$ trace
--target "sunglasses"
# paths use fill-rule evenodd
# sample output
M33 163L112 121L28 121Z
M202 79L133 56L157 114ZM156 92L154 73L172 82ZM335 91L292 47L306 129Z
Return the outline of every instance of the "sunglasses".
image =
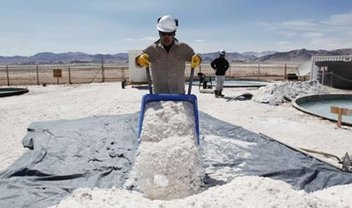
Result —
M174 36L175 34L175 32L163 32L159 31L159 35L162 36Z

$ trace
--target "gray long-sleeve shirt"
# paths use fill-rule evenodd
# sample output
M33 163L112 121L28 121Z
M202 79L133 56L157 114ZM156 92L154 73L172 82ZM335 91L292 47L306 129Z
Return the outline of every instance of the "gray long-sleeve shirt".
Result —
M195 54L193 49L188 45L184 43L181 43L176 40L168 52L166 50L160 42L160 39L153 44L142 51L149 55L149 60L151 64L151 70L153 83L154 93L179 94L185 94L185 63L191 61L193 55Z

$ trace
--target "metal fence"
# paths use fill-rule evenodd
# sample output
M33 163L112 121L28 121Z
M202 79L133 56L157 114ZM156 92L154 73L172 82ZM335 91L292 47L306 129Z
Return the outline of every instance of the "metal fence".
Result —
M74 84L81 83L104 82L109 82L127 80L129 79L128 65L100 64L57 64L55 65L0 65L0 86L5 85L31 85L54 84ZM296 72L299 63L289 64L253 64L231 63L231 66L226 75L228 77L232 77L240 79L276 80L280 80L287 79L288 75ZM199 71L209 76L214 76L214 71L209 64L202 64L196 71L195 76ZM186 69L190 68L187 64ZM186 72L186 76L190 73Z
M53 84L71 84L80 83L103 82L120 81L128 78L128 67L126 66L111 65L91 64L77 64L75 65L12 65L0 66L0 85L30 85Z
M231 63L229 69L226 74L226 77L230 77L238 79L255 80L267 80L265 81L274 80L283 80L288 79L291 75L296 73L300 63ZM214 70L208 65L203 65L202 63L200 70L203 73L209 76L214 76ZM307 79L307 77L296 77L299 79Z

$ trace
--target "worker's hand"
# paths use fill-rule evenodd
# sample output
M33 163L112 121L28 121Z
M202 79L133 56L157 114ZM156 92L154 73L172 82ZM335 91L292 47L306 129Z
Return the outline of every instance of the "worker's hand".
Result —
M145 53L142 54L138 56L137 56L135 61L138 66L143 67L149 67L150 64L149 59L149 55Z
M191 64L191 68L195 68L199 66L201 62L201 57L197 54L196 54L192 56Z

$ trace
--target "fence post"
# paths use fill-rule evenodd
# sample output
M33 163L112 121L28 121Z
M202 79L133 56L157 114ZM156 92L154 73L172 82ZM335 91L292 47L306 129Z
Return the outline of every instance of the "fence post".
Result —
M102 59L101 63L102 75L102 82L105 82L105 78L104 65L104 61L103 56L102 54L102 58L101 61Z
M231 69L231 64L229 64L229 76L232 77L232 69L231 71L232 67Z
M6 65L6 69L7 79L7 85L10 86L9 74L8 65Z
M323 67L322 76L322 85L326 84L324 83L325 81L325 70L326 66Z
M259 80L260 70L260 64L258 64L258 71L257 76L257 80Z
M287 64L285 64L284 69L284 80L287 80Z
M69 83L70 84L72 84L71 78L71 74L70 65L69 65L68 69Z
M120 70L121 74L122 72L121 78L122 76L122 80L125 80L125 69L123 66Z
M39 78L39 68L37 64L36 66L36 73L37 81L37 85L40 85Z

